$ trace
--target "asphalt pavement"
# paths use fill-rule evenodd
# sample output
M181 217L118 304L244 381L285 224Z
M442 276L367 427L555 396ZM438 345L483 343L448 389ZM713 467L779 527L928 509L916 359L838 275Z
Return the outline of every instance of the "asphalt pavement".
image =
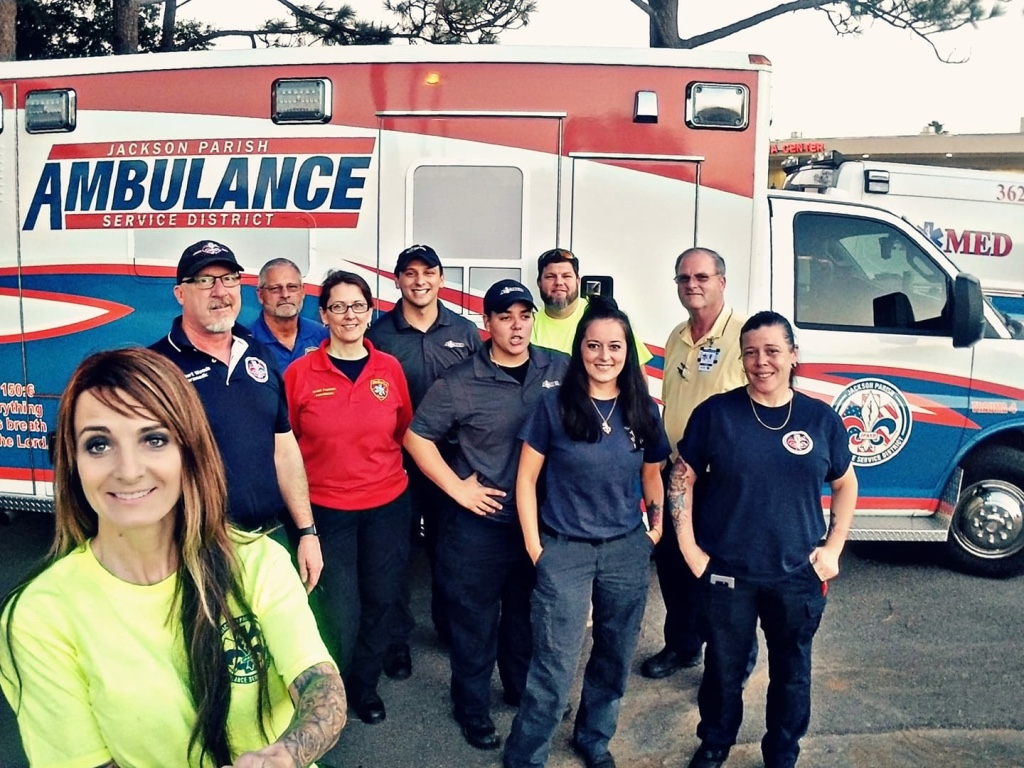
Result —
M1022 768L1024 764L1024 670L1021 637L1024 577L1000 581L980 579L946 570L934 545L851 544L844 558L842 575L831 585L829 605L815 642L813 705L810 732L803 742L800 766L824 768ZM347 768L471 768L500 765L500 751L482 753L466 745L450 715L447 656L430 629L425 559L419 550L415 563L414 613L420 623L413 635L414 676L406 681L382 680L380 691L389 712L385 723L367 727L352 715L338 745L321 764ZM612 750L622 768L684 767L696 745L696 696L700 670L684 670L664 680L652 681L638 676L640 661L660 648L663 608L653 571L648 610ZM0 525L0 591L5 591L49 543L52 521L38 516L23 516L9 526ZM745 721L726 768L760 767L759 741L763 730L767 668L764 648L745 692ZM0 768L26 768L10 710L0 702ZM564 723L555 737L550 768L576 768L583 763L570 749L571 722ZM507 734L515 711L501 702L500 687L495 676L493 714L500 733Z

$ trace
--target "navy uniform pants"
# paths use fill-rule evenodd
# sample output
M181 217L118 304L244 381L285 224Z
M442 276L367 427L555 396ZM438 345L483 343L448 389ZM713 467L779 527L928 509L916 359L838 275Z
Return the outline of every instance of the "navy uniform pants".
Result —
M452 506L444 515L438 546L438 577L445 598L450 632L451 695L456 719L462 722L469 718L489 716L491 679L496 664L507 699L517 702L521 697L531 652L529 601L534 581L534 570L526 551L518 521L496 522L474 514L450 502Z
M761 745L765 768L793 768L799 753L799 740L807 732L810 716L811 646L826 605L823 586L809 562L781 582L766 585L747 582L716 570L713 561L699 581L701 597L700 628L706 642L704 673L698 693L700 720L696 734L706 744L713 747L731 747L736 741L743 714L742 691L747 672L751 643L756 641L756 629L759 618L766 639L769 673L766 715L766 732Z
M406 573L409 554L408 528L410 511L408 493L404 491L397 499L380 507L361 511L342 511L311 505L318 531L325 564L318 586L312 593L312 603L323 638L339 666L351 701L358 702L360 697L375 691L381 672L383 660L402 601L402 576Z
M521 768L546 765L553 734L560 723L582 651L590 602L593 606L593 646L585 669L581 697L573 731L576 748L591 760L608 753L608 745L617 728L618 715L645 610L652 543L641 525L624 537L602 543L575 541L561 536L542 533L543 552L537 564L537 582L531 602L535 646L521 706L515 718L504 755L505 768Z

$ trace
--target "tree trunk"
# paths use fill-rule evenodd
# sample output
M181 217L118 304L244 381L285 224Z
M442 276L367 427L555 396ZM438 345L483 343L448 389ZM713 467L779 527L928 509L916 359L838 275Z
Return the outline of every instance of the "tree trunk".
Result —
M650 19L650 47L655 48L674 48L682 46L679 34L678 12L679 0L647 0L651 10Z
M12 61L16 59L16 22L17 0L0 0L0 61Z
M114 22L113 41L114 54L134 54L138 52L138 34L139 12L138 0L113 0L113 18Z
M176 22L176 18L177 0L164 0L164 8L162 20L162 35L159 47L159 51L174 51L174 37Z

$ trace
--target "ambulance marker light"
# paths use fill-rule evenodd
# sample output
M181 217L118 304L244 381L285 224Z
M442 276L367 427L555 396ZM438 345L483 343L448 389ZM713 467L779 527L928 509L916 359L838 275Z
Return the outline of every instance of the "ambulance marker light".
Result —
M441 82L441 77L440 73L436 72L431 72L426 75L424 81L425 85L432 86L439 85Z
M76 127L76 94L74 90L63 90L34 91L27 94L25 104L25 126L28 133L70 132Z
M317 123L328 123L331 118L332 90L330 81L325 79L284 79L274 81L272 89L272 97L271 116L275 124Z
M634 123L657 123L659 114L657 93L653 91L642 90L636 92L634 104Z

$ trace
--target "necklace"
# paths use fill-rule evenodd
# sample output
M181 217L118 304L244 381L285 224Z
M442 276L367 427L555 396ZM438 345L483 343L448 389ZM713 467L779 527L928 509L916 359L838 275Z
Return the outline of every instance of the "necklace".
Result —
M609 425L609 421L611 418L617 405L617 396L613 399L613 403L607 417L604 416L593 397L590 398L592 403L600 418L602 423L601 429L606 435L611 434L612 430L611 426Z
M761 420L757 413L754 400L748 395L752 410L756 420L765 428L772 431L780 431L788 425L792 414L793 402L792 396L789 401L789 406L786 418L780 426L776 427L769 426Z

